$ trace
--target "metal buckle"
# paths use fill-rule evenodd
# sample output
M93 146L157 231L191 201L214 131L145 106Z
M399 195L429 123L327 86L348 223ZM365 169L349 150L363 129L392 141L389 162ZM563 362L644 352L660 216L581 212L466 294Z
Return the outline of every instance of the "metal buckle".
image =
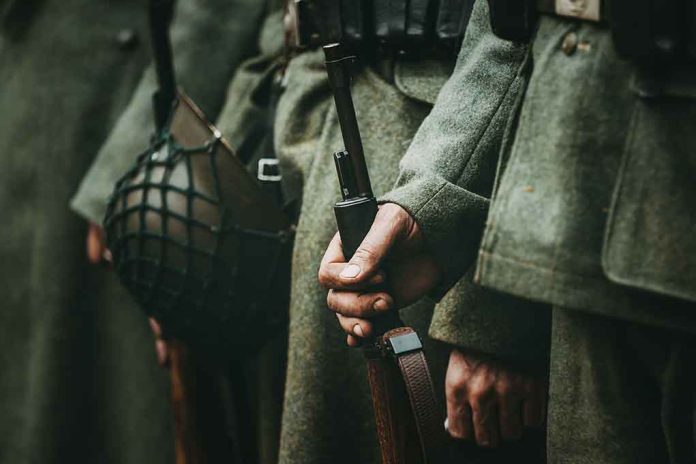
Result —
M555 0L555 11L557 15L592 21L601 21L601 0Z
M278 166L279 164L279 160L275 158L262 158L258 160L257 173L257 179L261 181L272 182L279 182L282 180L282 176L280 175ZM272 174L267 173L267 168L272 168Z
M422 343L417 333L413 332L410 333L390 338L388 340L392 351L395 356L399 356L411 352L423 349Z

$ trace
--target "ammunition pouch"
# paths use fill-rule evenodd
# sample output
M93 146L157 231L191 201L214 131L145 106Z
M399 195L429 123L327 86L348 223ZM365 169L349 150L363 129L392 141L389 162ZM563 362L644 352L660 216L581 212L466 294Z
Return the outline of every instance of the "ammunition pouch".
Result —
M696 56L696 5L685 0L488 0L490 13L491 26L494 33L503 39L521 42L529 41L535 31L538 14L545 14L595 22L609 27L612 33L614 44L619 55L642 65L653 65L674 62L692 61Z
M289 0L287 19L289 43L290 48L309 48L330 43L342 43L363 56L380 52L396 52L409 55L423 52L456 54L461 45L473 4L471 0Z
M168 124L154 138L152 144L138 159L134 167L120 179L110 200L104 224L115 268L120 278L146 312L161 322L168 334L201 348L228 356L233 352L243 354L259 346L267 336L286 322L292 230L290 221L275 199L264 190L231 148L190 99L180 92Z

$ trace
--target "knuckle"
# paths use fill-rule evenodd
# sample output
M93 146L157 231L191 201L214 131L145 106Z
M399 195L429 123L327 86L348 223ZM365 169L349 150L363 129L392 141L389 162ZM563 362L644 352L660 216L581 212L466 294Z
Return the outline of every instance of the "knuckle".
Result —
M356 261L362 263L368 263L372 260L374 253L374 246L366 239L355 252L351 261Z
M455 373L450 373L446 376L445 385L445 389L448 396L458 396L463 395L466 391L467 382L467 378L465 374L460 372Z
M332 311L336 311L336 296L334 291L330 290L327 294L326 303L328 308Z
M470 399L474 402L478 404L482 403L486 401L490 395L490 386L485 380L481 379L477 379L470 382L468 390Z
M514 394L515 390L514 386L508 382L504 381L498 381L495 386L495 390L498 396L507 398L510 397Z
M449 429L449 433L451 437L460 440L466 440L470 437L465 433L466 432L458 427L453 427Z
M331 282L330 283L330 278L327 271L325 270L323 266L319 269L317 277L319 283L322 287L327 288L330 286Z

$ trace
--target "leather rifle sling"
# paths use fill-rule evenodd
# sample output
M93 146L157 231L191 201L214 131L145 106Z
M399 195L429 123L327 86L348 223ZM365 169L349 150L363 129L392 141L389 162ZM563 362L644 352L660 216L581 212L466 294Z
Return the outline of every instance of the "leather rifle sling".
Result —
M389 331L377 339L373 345L365 349L369 377L378 435L382 454L382 464L435 464L444 462L446 437L443 425L443 415L436 396L427 362L420 339L414 329L407 327L401 327Z

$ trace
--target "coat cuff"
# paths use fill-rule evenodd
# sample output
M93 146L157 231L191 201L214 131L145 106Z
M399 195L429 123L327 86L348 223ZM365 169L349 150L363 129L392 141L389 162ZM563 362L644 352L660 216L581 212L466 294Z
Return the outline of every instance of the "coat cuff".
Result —
M417 222L424 235L428 249L432 252L443 274L443 278L439 287L433 292L432 297L439 300L463 274L462 263L471 263L475 260L486 218L489 204L489 199L440 178L420 177L392 190L380 198L381 203L389 202L397 204L406 210Z
M146 75L140 87L136 92L130 107L123 114L98 154L94 162L83 179L77 192L71 200L70 206L72 210L90 222L101 224L105 214L109 198L113 192L115 184L127 170L132 167L139 154L145 151L150 144L150 138L155 131L151 109L151 96L156 87L154 77L150 69Z
M547 367L550 346L551 310L549 306L513 297L509 295L482 288L472 283L471 272L460 280L435 308L429 332L430 336L439 341L459 347L464 350L481 354L502 361L538 371Z

